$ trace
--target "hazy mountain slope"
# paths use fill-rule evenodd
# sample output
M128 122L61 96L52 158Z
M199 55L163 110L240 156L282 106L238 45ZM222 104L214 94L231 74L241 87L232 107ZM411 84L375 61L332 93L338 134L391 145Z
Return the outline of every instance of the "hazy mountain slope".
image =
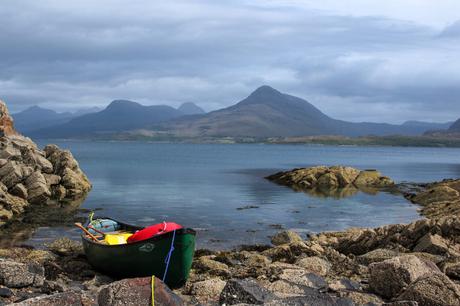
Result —
M52 110L47 109L37 106L33 106L21 112L12 115L14 120L16 129L22 133L27 133L33 130L41 129L47 127L56 125L61 124L68 121L73 117L72 113L58 113Z
M14 119L16 128L22 133L28 134L34 131L58 125L65 123L69 121L73 118L86 114L93 113L101 110L96 107L81 109L73 113L69 112L59 113L53 110L48 109L37 106L33 106L18 113L12 115Z
M459 119L453 123L449 128L448 130L451 132L460 132L460 119Z
M61 125L51 127L31 132L30 136L38 138L51 137L75 137L88 136L103 133L111 133L142 128L146 126L174 118L182 115L181 112L169 106L160 105L150 106L144 106L135 102L124 100L115 100L106 108L100 112L88 114L74 118L68 122Z
M432 130L448 129L453 123L453 122L438 123L434 122L414 121L407 121L402 124L403 127L411 127L415 129L419 129L423 131Z

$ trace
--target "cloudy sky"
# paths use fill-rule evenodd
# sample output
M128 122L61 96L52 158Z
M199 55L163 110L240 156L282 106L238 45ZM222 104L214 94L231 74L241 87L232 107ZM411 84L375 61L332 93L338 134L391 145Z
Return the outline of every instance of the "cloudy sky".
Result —
M193 101L209 111L234 104L260 85L267 84L281 91L305 98L330 116L351 121L400 122L407 120L448 121L460 118L460 1L456 0L302 0L218 1L94 0L67 1L55 0L2 0L0 4L0 98L6 101L13 113L36 104L61 111L106 105L113 99L128 99L147 104L167 104L176 106L185 101Z

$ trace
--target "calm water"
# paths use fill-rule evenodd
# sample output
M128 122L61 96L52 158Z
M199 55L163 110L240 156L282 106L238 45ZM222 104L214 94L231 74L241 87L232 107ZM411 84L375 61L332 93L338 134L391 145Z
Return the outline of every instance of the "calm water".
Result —
M240 244L269 242L268 237L281 227L302 232L315 232L327 230L339 230L354 226L364 227L410 221L417 218L417 208L401 197L386 193L371 195L361 193L342 199L313 197L267 181L263 177L276 171L299 167L342 164L362 168L375 168L398 181L423 182L460 177L460 149L365 147L283 145L266 145L168 144L133 142L82 142L70 141L57 144L72 151L93 184L93 188L82 208L100 209L97 214L111 216L130 223L146 225L166 220L173 221L198 229L198 247L225 248ZM39 243L64 234L78 239L79 232L69 225L56 228L38 228L30 242ZM256 206L259 208L237 209L246 206ZM49 143L43 140L40 145Z

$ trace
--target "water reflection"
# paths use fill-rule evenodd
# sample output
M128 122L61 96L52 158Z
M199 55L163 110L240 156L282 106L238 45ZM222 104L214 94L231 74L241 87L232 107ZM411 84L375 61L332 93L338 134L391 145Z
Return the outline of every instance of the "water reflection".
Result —
M75 222L82 222L86 218L81 214L87 210L81 210L80 205L85 201L85 196L76 200L61 202L57 202L47 205L33 205L22 215L12 220L0 229L0 248L10 247L21 244L23 242L31 238L35 232L40 227L54 227L71 224Z

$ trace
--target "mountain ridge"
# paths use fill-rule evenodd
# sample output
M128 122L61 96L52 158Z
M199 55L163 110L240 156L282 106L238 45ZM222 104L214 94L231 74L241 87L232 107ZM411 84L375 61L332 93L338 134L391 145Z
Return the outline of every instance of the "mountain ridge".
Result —
M175 137L254 137L258 138L339 135L350 137L375 135L376 136L401 135L420 135L438 124L410 121L400 125L364 122L356 123L331 118L305 99L283 93L269 86L265 85L259 87L245 98L231 106L206 113L187 114L186 112L164 105L145 106L129 100L114 100L102 111L77 117L63 124L35 131L30 133L32 137L62 137L66 138L79 137L90 137L97 134L113 134L127 132L135 135L137 130L141 133L166 133ZM193 108L197 105L191 103L183 103Z

